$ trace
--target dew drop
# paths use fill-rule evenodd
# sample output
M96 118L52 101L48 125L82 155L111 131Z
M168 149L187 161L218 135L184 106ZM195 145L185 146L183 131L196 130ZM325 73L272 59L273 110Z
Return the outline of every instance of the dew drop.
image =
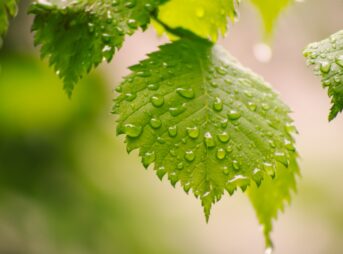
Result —
M171 126L168 128L168 132L170 137L174 137L177 136L177 126Z
M137 126L133 124L125 124L124 129L124 133L128 136L132 138L136 138L140 136L142 132L142 128L141 126Z
M155 84L149 84L148 87L149 90L154 90L152 91L157 90L158 90L159 86Z
M166 170L164 166L161 166L157 169L156 173L159 179L162 180L165 174L166 174Z
M185 89L187 88L177 88L176 91L179 95L185 98L190 99L194 98L195 94L193 89L191 88Z
M181 162L180 161L177 165L177 169L180 170L182 170L184 168L184 164Z
M277 161L281 163L286 167L288 167L289 163L289 162L286 155L284 154L286 153L280 152L275 152L275 154L274 154Z
M232 146L228 146L226 149L227 152L230 153L233 151L233 150Z
M151 118L150 122L150 126L155 129L157 129L161 127L162 123L160 119L156 118Z
M248 108L252 111L256 111L257 107L257 105L253 102L248 102Z
M188 136L193 139L194 139L198 138L199 134L199 130L198 127L194 126L196 127L188 127L187 130Z
M229 114L228 112L228 117L229 119L235 121L233 120L238 120L241 116L241 115L238 111L234 110L230 110Z
M218 112L223 110L223 104L222 100L218 97L216 97L214 102L213 104L213 108L215 111L219 111Z
M230 172L228 167L226 166L224 166L223 169L223 173L226 175L230 174L228 173Z
M130 1L125 4L125 5L127 8L131 8L135 7L136 3L135 1Z
M177 107L173 107L169 108L169 111L172 116L174 116L174 117L179 115L185 111L186 111L186 105L185 103L183 104L182 105Z
M229 141L230 137L228 133L227 132L223 132L217 135L219 140L223 143L227 143Z
M286 148L290 151L294 151L293 152L296 150L293 144L290 140L286 139L285 139L284 143Z
M183 186L184 191L188 194L191 188L191 184L192 183L188 182Z
M341 55L335 58L337 59L335 60L336 64L340 66L341 67L343 67L343 55Z
M193 151L191 150L189 150L185 152L185 156L184 156L186 160L190 162L194 161L195 157L195 155Z
M217 150L217 154L216 155L219 160L223 160L226 156L226 151L224 149L220 148Z
M157 142L161 144L165 144L167 142L161 137L157 137Z
M131 28L133 29L137 28L137 21L134 19L130 19L127 21L127 25Z
M132 102L130 101L133 101L137 96L137 95L133 93L126 93L125 96L126 101Z
M146 169L149 165L155 161L155 153L153 152L146 152L143 157L142 162L145 168L146 166Z
M237 160L233 160L232 163L232 165L235 170L239 170L240 169L240 165L238 161Z
M330 63L327 61L323 61L320 65L320 69L322 73L329 73L331 69L331 63Z
M269 163L270 162L266 162L263 164L265 172L269 175L273 177L275 176L275 170L273 164Z
M216 146L215 141L211 133L210 132L206 132L204 136L204 140L205 144L208 148L211 148L215 146L215 144Z
M151 103L154 105L152 106L159 107L163 106L164 102L164 97L162 96L156 95L151 97Z

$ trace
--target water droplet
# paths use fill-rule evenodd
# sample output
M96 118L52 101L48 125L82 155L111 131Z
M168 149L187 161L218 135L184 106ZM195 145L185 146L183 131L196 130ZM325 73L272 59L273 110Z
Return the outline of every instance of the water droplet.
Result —
M132 93L126 93L125 95L125 99L130 102L134 100L137 96L136 94Z
M137 28L137 21L134 19L130 19L127 21L127 25L131 28L133 29Z
M337 59L335 60L336 64L342 67L343 67L343 55L341 55L335 58Z
M252 177L258 187L260 186L263 179L263 173L259 168L255 168L253 172L253 176Z
M155 153L153 152L146 152L143 157L142 160L142 162L145 168L146 168L152 163L155 161Z
M191 88L185 89L187 88L177 88L176 91L179 95L185 98L190 99L194 98L195 94L193 89Z
M224 166L223 169L223 173L226 175L230 174L228 173L230 172L228 167L226 166Z
M226 156L226 151L224 149L220 148L217 150L217 154L216 155L219 160L223 160Z
M222 128L226 128L228 124L228 119L222 119L221 122L221 126Z
M148 87L149 90L158 90L159 86L155 84L149 84Z
M135 7L136 3L135 1L129 1L128 3L127 1L125 5L127 8L131 8Z
M245 191L250 182L248 177L241 175L237 175L232 178L232 179L228 181L229 184L233 184L234 185L239 186L241 187L243 191Z
M160 119L154 117L150 119L150 126L155 129L157 129L161 127L162 123Z
M194 139L198 138L199 134L199 131L198 127L194 126L196 127L188 127L187 130L188 136Z
M180 161L177 165L177 169L180 170L182 170L184 168L184 164L181 162Z
M150 77L151 75L152 74L148 71L144 70L145 71L140 71L136 73L137 76L142 77Z
M227 132L223 132L217 135L219 140L223 143L227 143L229 141L230 137L228 133Z
M177 126L171 126L168 128L168 132L170 137L174 137L177 136Z
M293 152L296 150L293 144L290 140L286 139L285 139L284 143L286 148L290 151L294 151Z
M252 111L256 111L257 107L257 105L253 102L248 102L248 108Z
M186 111L186 105L185 103L183 104L182 105L177 107L173 107L169 108L169 111L172 116L174 116L174 117L179 115L185 111Z
M270 162L265 162L263 165L265 172L273 178L275 177L275 169L273 165L274 164L268 163Z
M194 161L195 157L195 155L193 151L191 150L187 150L189 151L186 151L185 155L185 159L190 162L193 161Z
M235 170L239 170L240 169L240 165L238 161L237 160L233 160L232 163L233 167Z
M154 105L152 106L159 107L163 106L164 102L164 98L163 96L155 95L151 97L151 103Z
M230 110L230 112L228 114L229 119L232 120L238 120L241 116L241 115L238 111L234 110Z
M215 142L215 141L211 133L210 132L206 132L204 136L204 141L207 147L210 148L214 147L216 145Z
M223 75L227 74L226 73L226 69L224 67L220 66L215 68L218 74Z
M165 144L167 142L161 137L157 137L157 141L161 144Z
M329 61L324 61L320 64L320 68L321 72L326 73L330 72L331 68L331 63L327 62Z
M152 4L148 3L147 2L144 6L145 8L148 12L152 12L154 10L154 6Z
M114 51L113 53L113 48L107 45L102 49L103 56L107 62L110 62L112 59L113 55Z
M266 247L265 254L272 254L273 252L273 248L272 247L268 247L267 249ZM299 1L300 1L300 0L296 0ZM302 0L303 1L305 0Z
M213 108L215 111L219 111L218 112L223 110L223 104L222 100L218 97L216 97L214 102L213 104Z
M142 128L141 126L137 126L133 124L125 124L124 129L124 133L128 136L132 138L136 138L140 136L142 132Z
M159 179L162 180L165 174L166 174L166 170L164 166L161 166L157 169L156 173Z
M226 149L227 152L230 153L233 151L233 150L232 146L228 146Z
M191 188L191 184L192 183L188 182L183 186L184 191L188 194Z
M277 161L281 163L286 167L288 167L289 163L287 156L286 157L285 153L281 152L275 152L275 154L274 154Z

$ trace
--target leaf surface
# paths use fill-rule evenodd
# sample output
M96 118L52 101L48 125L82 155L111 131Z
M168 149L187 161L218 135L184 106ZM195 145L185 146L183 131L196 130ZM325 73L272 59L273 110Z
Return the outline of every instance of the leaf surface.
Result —
M226 34L228 19L233 20L237 18L237 0L218 0L214 1L202 0L170 0L159 8L159 19L172 28L176 28L180 27L191 31L201 37L206 38L210 38L216 42L219 30L222 34Z
M10 18L15 16L17 12L17 5L16 0L1 0L0 3L0 48L2 44L2 38L6 33L8 29L9 24L9 20Z
M292 191L296 192L296 176L300 173L297 162L294 157L290 163L289 167L287 168L283 165L279 165L275 179L269 178L264 179L263 184L259 187L253 185L249 188L247 192L251 202L256 212L259 222L263 227L263 231L265 239L265 243L268 248L272 248L273 246L270 234L272 230L272 221L277 218L279 211L283 211L285 207L285 203L290 203Z
M138 148L144 167L154 164L154 169L160 179L166 174L173 187L179 182L186 192L192 191L196 197L200 198L208 220L212 204L220 200L225 190L231 195L239 187L244 191L253 180L259 185L265 176L275 176L279 163L287 165L295 156L292 134L295 130L288 115L289 109L283 104L265 81L249 70L243 67L220 46L216 46L206 40L196 39L183 39L161 47L160 51L150 54L149 58L130 68L132 72L116 90L121 94L115 99L114 113L119 114L117 133L126 135L127 148L129 152Z
M165 0L133 0L129 1L123 0L80 0L76 1L72 0L52 0L35 2L30 8L30 12L35 15L34 23L32 28L35 32L35 45L42 45L40 54L44 57L49 57L49 62L55 69L60 78L64 80L64 87L69 96L78 80L92 69L97 66L104 60L110 61L117 49L121 47L124 40L125 35L132 35L134 31L140 27L145 29L150 21L150 12L154 11L158 4Z
M260 14L262 18L264 26L265 32L265 36L267 39L271 35L276 22L282 11L292 3L293 3L293 0L250 0L255 7L256 7Z
M324 88L328 88L328 95L330 96L332 105L330 114L329 115L329 121L333 120L343 109L343 30L342 30L321 41L310 44L304 51L304 56L308 59L307 61L308 65L312 65L314 67L314 71L316 75L321 76L322 80L322 84Z

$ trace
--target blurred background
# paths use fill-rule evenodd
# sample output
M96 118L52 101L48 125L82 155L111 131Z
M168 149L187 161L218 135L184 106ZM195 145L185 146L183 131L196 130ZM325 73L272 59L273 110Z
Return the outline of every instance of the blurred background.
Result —
M127 67L144 58L147 53L156 50L159 45L168 41L165 37L159 38L151 28L145 33L138 32L128 39L111 64L103 64L100 69L85 78L78 84L71 101L64 93L61 82L47 65L46 61L39 60L38 49L33 48L32 36L30 32L32 17L26 14L28 1L22 1L18 17L12 23L0 54L1 73L0 78L0 254L176 254L190 253L203 254L252 254L264 252L264 242L253 210L247 198L241 193L225 198L213 208L210 222L206 225L200 202L192 196L188 196L177 186L174 190L166 180L161 183L151 170L144 170L136 153L128 155L122 137L115 137L115 118L110 114L114 88L128 72ZM293 115L300 134L297 139L302 175L297 192L292 203L274 224L273 238L276 246L274 254L339 254L343 252L343 114L329 124L327 120L330 104L326 92L321 88L320 81L305 64L302 50L310 42L320 40L343 28L343 0L305 0L292 6L283 13L276 28L271 52L260 43L262 37L261 22L257 12L245 0L240 9L240 22L230 26L228 37L219 42L244 64L259 73L279 91L283 99L294 111Z

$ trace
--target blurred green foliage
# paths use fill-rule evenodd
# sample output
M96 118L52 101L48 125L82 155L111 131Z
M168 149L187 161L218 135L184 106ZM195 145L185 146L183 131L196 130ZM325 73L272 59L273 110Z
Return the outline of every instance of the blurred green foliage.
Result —
M60 82L46 65L33 57L16 55L1 55L0 62L2 69L0 77L0 253L93 253L178 253L170 246L159 240L158 230L154 230L153 215L146 215L141 208L138 217L124 196L120 194L120 190L112 192L105 191L92 180L82 165L82 159L85 154L92 154L95 160L102 160L101 154L109 147L109 143L114 146L113 140L114 134L106 131L105 122L110 118L107 112L107 90L102 79L94 75L84 80L71 101L60 88ZM145 241L149 237L154 238L157 242ZM95 172L102 168L92 168ZM146 224L138 223L142 219ZM97 165L104 165L100 161ZM114 184L117 179L112 179Z

